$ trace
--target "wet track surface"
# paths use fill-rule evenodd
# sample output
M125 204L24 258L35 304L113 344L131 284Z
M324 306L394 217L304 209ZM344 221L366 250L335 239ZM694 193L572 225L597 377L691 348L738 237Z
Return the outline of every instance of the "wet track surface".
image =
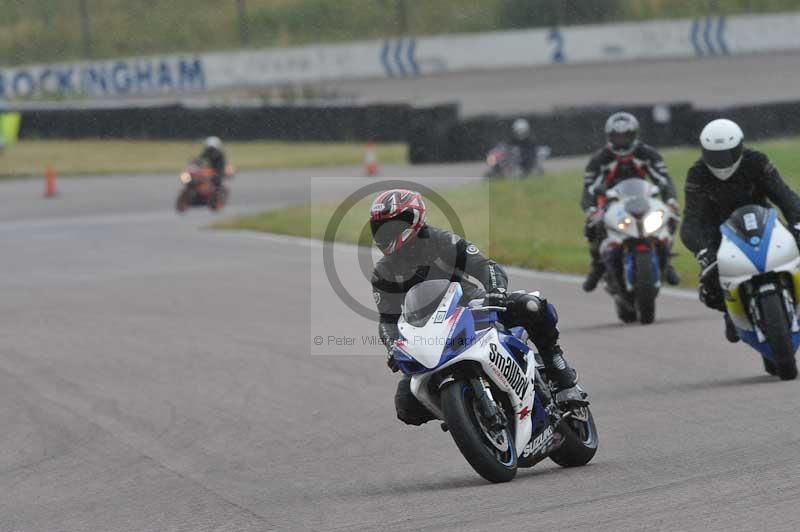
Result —
M490 485L477 476L436 423L412 429L395 420L392 398L397 377L386 370L381 347L313 345L313 337L374 335L376 326L351 312L332 294L320 268L320 245L305 240L244 233L222 233L203 229L216 217L200 210L181 217L169 210L178 188L174 176L62 179L60 199L43 200L39 181L1 182L0 239L4 253L0 292L0 530L106 531L111 530L604 530L794 530L798 519L800 432L796 421L800 400L799 382L783 383L763 374L757 356L747 348L724 343L721 319L684 293L661 294L656 324L647 327L618 325L604 294L583 295L573 278L513 271L511 288L540 288L557 304L562 317L564 346L590 394L600 435L600 451L588 467L565 471L547 460L505 485ZM273 206L305 200L310 192L301 172L241 175L235 182L231 210ZM339 251L341 281L365 304L371 297L358 269L346 267L356 250L344 245ZM478 175L478 166L414 169L413 174ZM364 183L356 176L317 186L318 196L342 196L342 182ZM313 172L317 175L347 175L347 170Z

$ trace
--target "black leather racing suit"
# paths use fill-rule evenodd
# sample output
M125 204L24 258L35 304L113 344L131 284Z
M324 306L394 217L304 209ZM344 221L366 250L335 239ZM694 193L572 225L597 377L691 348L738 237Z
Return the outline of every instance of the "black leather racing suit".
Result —
M730 178L724 181L715 177L700 159L689 169L685 189L685 206L681 237L686 247L696 255L706 248L708 256L715 258L721 239L720 225L725 222L736 209L749 204L756 204L768 207L770 201L780 209L795 234L798 230L794 226L800 222L800 197L788 187L776 169L765 154L755 150L744 149L740 165ZM719 304L709 305L724 311L718 277L711 274L705 281L717 297L711 297Z
M225 175L226 169L226 158L224 152L220 149L209 146L207 146L200 155L200 159L208 162L214 173L212 180L217 191L222 187L222 181Z
M597 204L597 198L609 189L625 179L634 178L648 178L660 188L662 199L666 202L676 198L676 193L674 185L667 171L666 165L658 152L652 147L643 143L639 143L629 155L621 156L614 154L608 146L600 150L593 155L586 167L584 177L584 188L581 200L581 208L586 211Z
M427 280L447 279L461 283L464 292L463 303L483 297L486 291L504 291L507 287L507 275L502 267L482 254L474 244L446 230L425 226L414 238L396 252L380 259L376 265L371 280L374 298L380 315L379 332L382 343L389 348L400 336L397 325L405 295L414 285ZM566 363L558 343L557 315L554 308L541 297L521 291L508 294L507 310L500 315L500 322L507 327L523 325L541 354L548 377L560 387L569 387L575 385L575 373ZM407 423L418 425L431 419L430 414L417 400L409 390L409 377L403 377L398 385L395 401L398 418ZM538 311L530 311L528 302L533 302ZM482 287L470 281L467 277L475 279Z
M587 215L590 209L598 206L598 200L606 191L622 181L632 178L648 178L659 188L663 202L676 202L676 192L674 184L668 173L666 165L659 153L651 146L637 141L637 145L629 155L621 156L616 154L607 146L595 153L585 168L583 193L581 199L581 207ZM598 265L602 262L599 253L600 245L605 237L603 228L598 222L587 219L585 234L588 242L593 265Z
M518 149L520 156L520 165L524 175L530 174L534 168L536 163L536 156L537 146L533 139L530 135L521 139L513 135L508 141L508 144Z

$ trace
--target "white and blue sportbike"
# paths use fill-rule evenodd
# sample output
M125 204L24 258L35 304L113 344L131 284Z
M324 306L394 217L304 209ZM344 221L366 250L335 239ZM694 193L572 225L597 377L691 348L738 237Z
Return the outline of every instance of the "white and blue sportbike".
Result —
M479 475L492 482L507 482L514 478L518 467L530 467L547 457L563 467L582 466L589 462L597 450L598 439L593 417L587 405L576 405L572 410L563 410L554 403L551 385L544 379L534 353L528 345L525 330L519 326L505 332L497 323L497 314L502 308L459 304L463 294L460 284L443 280L432 280L415 285L406 295L403 313L398 323L403 339L396 341L393 355L403 373L411 376L411 391L437 418L444 421L443 429L449 431L462 454Z
M737 209L721 227L722 239L717 255L720 283L724 291L727 311L742 340L760 352L767 372L784 380L791 380L797 377L796 351L800 343L800 329L797 316L797 304L800 291L800 254L794 235L779 221L776 210L756 205L749 205Z
M672 234L679 220L672 210L659 198L660 192L657 186L643 179L634 178L624 180L606 192L608 202L604 214L605 238L600 246L606 265L604 278L606 289L613 298L617 314L621 321L628 323L638 321L644 325L654 322L656 310L656 299L660 289L662 272L668 261L672 243Z

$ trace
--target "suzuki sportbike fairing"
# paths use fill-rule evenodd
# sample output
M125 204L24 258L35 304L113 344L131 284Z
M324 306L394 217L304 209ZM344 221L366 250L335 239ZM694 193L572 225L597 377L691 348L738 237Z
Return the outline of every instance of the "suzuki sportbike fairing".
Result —
M180 176L180 181L184 187L181 191L176 201L176 210L181 213L193 206L207 206L213 210L219 210L223 208L229 196L229 188L223 184L219 192L215 194L215 187L212 179L214 175L214 170L198 160L191 162L187 168ZM224 181L233 178L233 167L227 167Z
M403 313L398 323L402 338L396 342L393 354L401 370L411 377L410 388L415 397L443 422L442 429L449 431L460 451L477 473L491 482L506 482L513 479L519 467L530 467L547 457L563 467L582 466L589 462L597 451L598 435L589 406L577 406L571 410L562 410L554 403L552 386L545 378L521 326L505 331L497 322L499 307L480 307L481 299L466 306L459 304L463 294L460 284L441 279L416 284L406 295Z
M626 323L638 321L643 324L653 323L655 316L655 302L661 286L661 277L668 260L672 242L672 233L680 220L661 199L658 187L646 180L635 178L624 180L606 192L607 203L603 217L605 237L601 245L601 253L606 265L604 279L606 289L614 299L616 311L619 319Z
M724 291L727 311L738 332L740 339L754 348L762 355L765 371L786 381L797 377L797 368L795 354L800 343L800 329L797 316L797 304L800 293L800 253L794 236L778 218L777 210L756 205L749 205L737 209L721 227L722 239L717 255L720 283Z

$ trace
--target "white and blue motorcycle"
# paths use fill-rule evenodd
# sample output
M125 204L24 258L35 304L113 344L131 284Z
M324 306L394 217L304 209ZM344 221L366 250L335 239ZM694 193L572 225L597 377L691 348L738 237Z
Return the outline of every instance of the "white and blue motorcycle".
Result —
M460 451L479 475L492 482L506 482L513 479L519 467L530 467L547 457L563 467L582 466L589 462L596 453L598 441L597 431L589 406L577 406L571 410L561 410L553 400L552 386L544 378L534 352L528 345L525 330L519 326L506 331L497 325L497 314L502 308L459 304L463 294L460 284L443 280L432 280L415 285L406 296L402 315L398 323L402 339L396 342L393 354L401 370L411 377L410 388L415 397L443 422L442 428L451 434Z
M798 375L795 354L800 343L800 330L797 314L800 291L800 253L794 236L779 220L776 210L756 205L749 205L737 209L721 227L722 239L717 255L720 283L724 292L727 311L742 340L760 352L767 372L784 380L794 379Z
M654 322L656 310L656 299L660 289L662 272L667 263L672 245L672 234L679 220L676 214L659 198L660 192L657 186L643 179L633 178L624 180L606 192L608 202L603 217L605 237L601 245L601 253L606 264L604 279L606 290L613 297L617 314L621 321L628 323L638 321L644 325Z

